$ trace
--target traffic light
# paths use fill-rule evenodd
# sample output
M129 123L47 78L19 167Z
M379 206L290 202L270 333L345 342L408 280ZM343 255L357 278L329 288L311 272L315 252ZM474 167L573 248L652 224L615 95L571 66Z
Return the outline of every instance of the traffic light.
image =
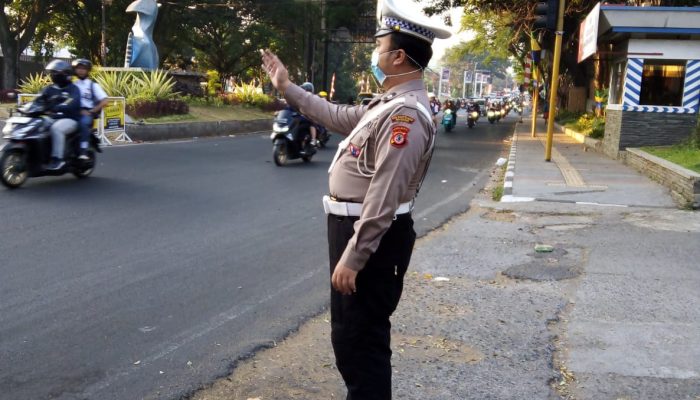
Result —
M546 2L540 2L535 5L535 13L536 17L533 26L535 29L542 28L555 31L557 27L558 12L559 0L549 0Z

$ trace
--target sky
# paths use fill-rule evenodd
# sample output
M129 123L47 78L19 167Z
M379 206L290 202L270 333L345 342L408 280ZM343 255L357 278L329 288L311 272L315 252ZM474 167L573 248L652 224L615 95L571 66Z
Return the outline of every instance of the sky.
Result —
M460 28L460 23L463 11L463 7L458 7L451 10L450 14L453 27L448 27L452 33L452 36L448 39L435 39L433 46L433 58L431 59L430 66L433 67L437 66L439 61L447 49L459 43L468 41L472 38L472 34L469 32L459 32ZM419 2L407 1L406 8L408 8L415 12L422 13L422 8L428 6L430 2L426 0L422 0ZM444 16L434 16L429 18L436 24L439 25L444 25Z

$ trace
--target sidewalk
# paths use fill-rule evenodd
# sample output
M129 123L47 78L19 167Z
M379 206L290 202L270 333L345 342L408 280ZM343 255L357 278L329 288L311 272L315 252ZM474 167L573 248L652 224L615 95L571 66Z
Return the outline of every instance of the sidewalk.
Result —
M544 146L523 133L530 125L517 124L510 202L493 203L488 193L473 201L469 211L419 240L406 279L403 298L393 318L394 399L592 399L687 399L700 400L700 213L677 210L663 189L625 166L595 153L588 153L558 134L555 145L560 155L554 163L543 163ZM327 312L302 325L298 331L280 343L237 364L233 374L191 397L196 400L249 399L345 399L345 388L335 367L329 336L330 328ZM534 251L537 244L551 244L553 251L544 253ZM626 207L601 206L604 202Z
M546 125L544 119L538 119L536 138L531 137L531 120L527 117L522 124L517 124L513 144L509 160L509 171L515 171L515 177L512 181L512 191L504 190L505 202L532 199L543 201L576 203L575 202L632 206L677 208L665 188L655 183L633 169L592 150L586 151L584 146L563 133L554 133L551 162L545 162Z

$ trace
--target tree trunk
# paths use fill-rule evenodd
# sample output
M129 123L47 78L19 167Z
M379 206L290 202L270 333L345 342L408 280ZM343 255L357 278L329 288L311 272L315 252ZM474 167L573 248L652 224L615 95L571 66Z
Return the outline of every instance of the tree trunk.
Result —
M19 55L17 50L16 43L10 42L0 44L3 52L2 73L2 89L15 89L18 85L19 61Z

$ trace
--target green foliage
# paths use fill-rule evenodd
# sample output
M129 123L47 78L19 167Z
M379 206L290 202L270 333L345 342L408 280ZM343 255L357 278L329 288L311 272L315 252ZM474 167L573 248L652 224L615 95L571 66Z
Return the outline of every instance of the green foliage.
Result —
M52 83L50 77L47 76L41 73L36 74L32 74L22 81L19 86L21 93L30 94L37 94L44 88Z
M684 143L675 146L650 148L643 148L643 150L654 155L665 159L686 168L694 171L700 173L700 148L696 147L688 143Z
M133 74L123 72L109 71L95 70L92 75L92 77L105 91L109 96L130 98L135 91L135 85L133 85Z
M208 70L206 76L207 74L207 94L210 96L214 96L219 93L222 87L221 82L220 76L218 72L214 70Z
M176 95L173 91L175 84L174 80L168 76L167 72L162 70L157 70L149 72L141 72L140 74L134 75L133 79L138 91L134 95L138 95L159 100L172 98Z
M555 121L562 125L565 125L576 122L582 115L584 113L577 112L573 112L566 110L560 110L555 117Z
M94 79L105 91L110 96L125 97L128 104L134 104L140 102L172 99L177 96L173 91L175 83L168 75L166 71L159 70L148 72L112 71L105 71L97 69L93 74Z
M247 83L235 84L233 93L239 104L245 104L262 108L264 108L274 101L270 96L264 94L261 87L252 82L253 83Z
M580 133L595 139L599 139L603 138L605 129L605 117L596 117L595 114L590 113L582 114L565 111L561 111L557 117L558 122L563 125Z

